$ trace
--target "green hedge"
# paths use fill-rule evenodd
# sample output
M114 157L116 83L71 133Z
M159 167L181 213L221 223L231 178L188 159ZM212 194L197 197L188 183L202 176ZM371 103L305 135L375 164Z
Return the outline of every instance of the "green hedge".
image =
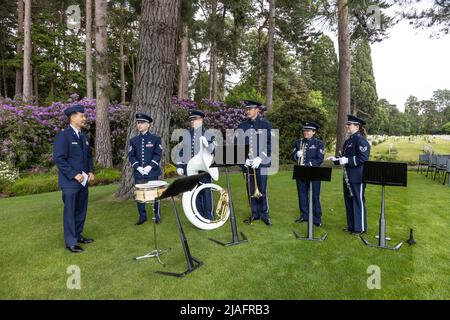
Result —
M57 178L56 170L52 169L49 173L29 174L20 178L13 183L8 185L4 185L0 192L8 196L18 196L42 193L47 192L58 191L59 189ZM97 170L96 170L94 182L90 182L90 186L103 185L114 183L120 181L121 173L119 169L111 168L102 168Z

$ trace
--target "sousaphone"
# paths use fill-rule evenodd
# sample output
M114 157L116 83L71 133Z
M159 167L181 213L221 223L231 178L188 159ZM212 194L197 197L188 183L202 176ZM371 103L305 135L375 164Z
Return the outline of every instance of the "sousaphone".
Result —
M228 192L218 185L213 183L200 184L200 183L192 190L183 194L182 199L183 210L188 220L196 227L203 230L212 230L221 227L228 220L230 213ZM219 178L219 172L218 168L211 168L214 157L204 146L203 143L200 143L200 150L194 157L190 159L187 165L187 175L189 176L198 174L202 172L207 172L216 182ZM213 219L206 219L201 215L196 206L196 200L200 192L205 189L209 189L213 192L219 192L219 198L216 209L213 212Z

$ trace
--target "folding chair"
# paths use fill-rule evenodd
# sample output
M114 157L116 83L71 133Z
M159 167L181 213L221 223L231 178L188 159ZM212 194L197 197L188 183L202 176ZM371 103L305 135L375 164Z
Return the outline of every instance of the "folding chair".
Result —
M419 155L419 159L417 171L421 173L423 172L423 170L422 168L428 165L430 160L429 161L430 155L429 153L424 153L426 154L421 154Z
M447 165L447 161L450 157L450 155L438 155L436 159L436 165L435 167L433 180L435 180L437 175L440 174L444 174L446 170Z
M449 186L450 184L450 159L447 159L446 166L446 171L444 176L443 185L445 185L446 180L448 177Z
M435 155L430 155L429 159L429 163L426 171L426 175L424 176L428 177L428 173L434 171L435 166L436 168L437 156Z

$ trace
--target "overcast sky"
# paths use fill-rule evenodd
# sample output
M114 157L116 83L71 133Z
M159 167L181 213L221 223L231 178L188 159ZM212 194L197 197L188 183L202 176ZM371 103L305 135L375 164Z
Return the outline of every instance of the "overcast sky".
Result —
M404 110L404 103L409 95L413 95L417 97L421 100L431 98L434 91L438 89L450 89L450 36L442 37L438 39L429 39L430 31L415 29L411 26L406 21L402 21L390 30L390 38L378 43L372 45L372 55L374 71L379 98L385 98L391 103L396 105L400 110Z

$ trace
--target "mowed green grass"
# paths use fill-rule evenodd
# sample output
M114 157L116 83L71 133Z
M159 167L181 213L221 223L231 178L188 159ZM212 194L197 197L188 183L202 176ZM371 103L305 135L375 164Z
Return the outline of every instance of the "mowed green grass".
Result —
M317 230L316 235L328 232L328 239L323 242L300 241L293 238L292 229L306 235L306 224L299 225L294 222L298 215L296 187L290 172L281 172L269 178L270 214L275 225L268 227L258 220L250 227L241 222L249 215L242 175L231 174L231 180L239 231L243 231L249 239L248 243L230 247L223 247L209 241L208 236L227 241L231 239L229 223L215 231L203 231L195 228L185 219L178 201L183 225L193 256L205 264L183 279L154 274L153 270L183 271L186 266L171 202L163 201L162 209L163 223L157 226L159 247L173 249L161 257L166 267L161 267L154 258L134 262L133 258L153 250L152 223L134 227L137 214L134 200L119 202L113 196L117 186L111 185L91 188L85 236L95 238L95 243L84 246L86 250L83 254L71 254L64 247L62 228L62 204L60 192L4 199L0 199L0 299L450 299L450 238L448 234L450 223L450 187L442 185L414 172L409 173L408 187L386 187L387 232L394 243L408 239L410 227L414 228L414 234L417 244L413 246L405 245L397 252L368 247L358 238L342 231L346 221L342 193L341 171L335 170L332 182L323 183L322 200L324 227ZM370 184L367 188L368 221L369 231L366 237L372 241L378 230L381 188ZM67 267L75 264L81 268L81 290L67 290ZM381 271L381 289L367 289L368 267L373 265L379 266ZM219 184L225 185L223 175Z
M371 151L371 157L373 160L377 156L383 155L387 155L387 153L391 144L397 149L396 159L399 161L413 161L417 162L419 159L419 155L424 153L424 146L427 145L432 148L434 153L439 154L450 154L450 141L439 138L433 139L434 143L431 144L424 140L424 136L417 136L411 143L407 137L396 137L392 136L387 138L384 142L375 146L372 146Z

